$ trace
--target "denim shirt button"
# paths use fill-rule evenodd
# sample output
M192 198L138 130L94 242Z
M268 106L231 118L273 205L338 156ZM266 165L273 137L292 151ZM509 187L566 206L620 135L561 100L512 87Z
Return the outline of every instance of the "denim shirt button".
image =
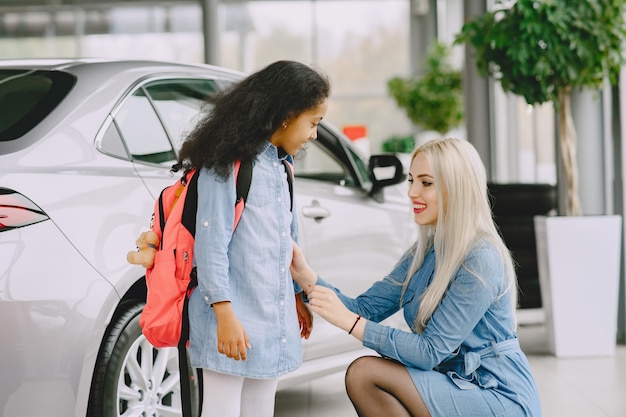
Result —
M281 341L281 343L285 344L287 342L286 338L282 338Z
M203 227L208 227L209 223L208 221L204 221L203 223Z

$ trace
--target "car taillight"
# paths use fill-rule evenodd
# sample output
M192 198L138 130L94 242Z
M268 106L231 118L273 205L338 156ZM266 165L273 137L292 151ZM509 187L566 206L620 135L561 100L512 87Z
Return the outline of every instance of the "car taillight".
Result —
M15 191L4 188L0 188L0 232L8 231L12 229L26 226L46 220L50 218L35 204L31 200Z

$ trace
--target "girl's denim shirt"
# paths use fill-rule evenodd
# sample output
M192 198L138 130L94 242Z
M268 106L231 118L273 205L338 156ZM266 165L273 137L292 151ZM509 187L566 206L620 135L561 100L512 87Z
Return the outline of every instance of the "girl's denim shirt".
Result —
M204 167L198 179L198 206L194 253L194 259L198 272L198 287L190 298L190 355L192 366L228 374L254 378L273 378L295 370L302 364L302 347L295 303L295 291L300 291L292 280L289 267L292 259L292 239L297 242L298 232L295 206L291 212L291 199L284 165L281 160L290 157L268 142L254 163L251 186L239 224L233 234L234 208L236 193L235 184L232 173L226 180ZM247 361L236 361L217 352L217 325L212 303L231 300L233 309L247 332L251 346L247 351Z
M434 250L428 253L421 268L413 276L404 297L401 301L402 287L413 259L412 249L408 250L388 276L379 281L355 299L346 296L319 277L318 284L333 288L345 305L352 311L368 319L363 336L363 345L376 351L384 357L395 360L407 366L409 373L434 370L445 374L461 389L491 388L521 404L525 410L537 409L537 390L526 358L519 346L515 329L515 321L507 287L504 265L500 255L494 246L486 242L479 242L469 254L453 278L441 302L422 333L416 333L415 321L423 293L433 278L436 260ZM378 323L399 310L403 308L404 317L412 331L405 331Z

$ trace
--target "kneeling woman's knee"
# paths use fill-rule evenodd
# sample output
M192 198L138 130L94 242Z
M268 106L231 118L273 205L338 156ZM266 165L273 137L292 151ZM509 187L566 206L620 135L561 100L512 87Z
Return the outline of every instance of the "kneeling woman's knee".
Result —
M345 383L348 390L358 384L360 385L368 382L369 377L372 373L372 367L376 360L380 360L380 358L373 356L364 356L356 359L347 368L345 376Z

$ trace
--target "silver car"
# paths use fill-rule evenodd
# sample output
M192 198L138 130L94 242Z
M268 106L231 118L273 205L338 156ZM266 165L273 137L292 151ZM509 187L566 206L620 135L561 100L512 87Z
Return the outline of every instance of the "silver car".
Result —
M147 229L155 200L161 190L177 178L169 172L184 134L194 124L207 96L242 78L242 74L216 67L156 62L97 60L24 60L0 62L0 370L0 414L6 417L31 416L180 416L180 391L176 349L154 349L142 335L138 322L146 294L143 268L127 264L126 257L140 232ZM296 159L295 195L301 231L301 244L310 262L320 274L354 296L388 272L414 237L401 164L394 155L377 155L366 161L342 134L325 122L319 126L318 140ZM311 338L304 342L304 366L280 380L279 388L344 369L351 360L364 352L359 343L318 317ZM198 386L193 391L199 401Z

